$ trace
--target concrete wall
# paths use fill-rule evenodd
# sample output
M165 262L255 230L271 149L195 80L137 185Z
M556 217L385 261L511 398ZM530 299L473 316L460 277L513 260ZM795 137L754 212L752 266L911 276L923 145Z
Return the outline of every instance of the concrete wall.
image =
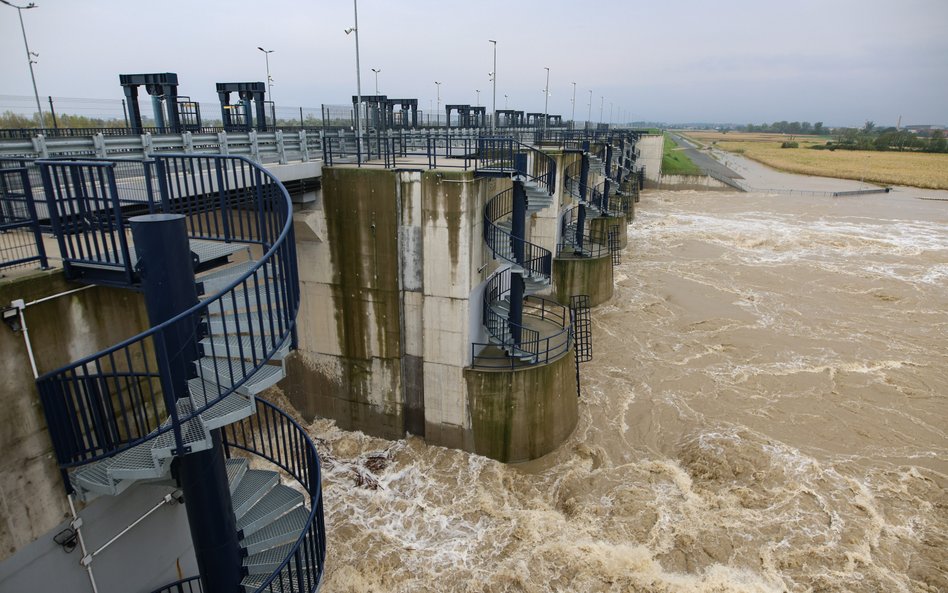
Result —
M638 140L636 145L640 153L636 165L645 167L647 187L654 187L660 180L662 157L664 140L664 136L660 134L642 135Z
M595 306L603 303L611 299L614 289L614 282L613 267L611 255L596 258L564 257L555 259L553 270L553 296L560 303L568 306L572 295L585 294L590 296L590 306Z
M616 229L619 247L620 249L624 249L627 245L628 241L628 223L625 216L617 217L600 217L588 219L590 231L595 235L603 237L608 246L609 233L612 229Z
M474 452L505 462L519 462L537 458L552 451L568 437L575 427L578 416L578 405L575 384L575 363L572 349L568 354L548 365L524 368L514 371L465 370L464 375L471 409Z
M324 168L322 201L318 209L295 215L302 300L299 321L299 350L288 359L289 377L283 383L288 396L304 415L335 418L343 429L362 430L388 438L400 438L405 432L404 402L401 385L401 365L402 343L399 286L399 261L400 185L395 174L374 169ZM417 262L410 269L421 270Z
M655 189L678 190L684 190L688 189L701 190L711 190L734 191L732 187L707 175L661 175Z
M87 591L87 578L78 565L79 551L68 555L51 540L71 518L65 492L36 388L22 331L15 332L5 325L0 328L0 371L4 379L0 395L0 484L0 591L38 590L35 583L43 583L42 590ZM147 327L147 317L139 294L132 291L102 287L94 287L26 307L24 314L39 373L45 373L137 334ZM102 573L103 591L147 591L156 585L176 579L179 561L188 575L196 571L185 512L181 506L163 508L95 561L95 569ZM157 502L169 488L144 486L119 497L101 497L78 509L87 526L83 532L92 546L102 544ZM0 303L6 304L17 298L29 302L81 287L65 281L61 270L31 274L0 283ZM144 545L128 546L137 539L148 542L153 554L143 554Z
M471 348L479 299L473 298L496 263L484 266L482 215L487 186L499 187L503 182L474 179L472 172L447 169L421 172L327 166L323 176L322 204L296 216L303 304L300 319L300 350L290 357L290 373L283 386L293 402L308 418L317 415L336 419L342 428L362 431L387 438L401 438L407 432L424 435L432 442L463 446L462 434L469 424L461 369L470 364Z
M303 305L299 321L300 349L288 358L289 372L282 388L305 417L321 416L335 419L340 427L392 439L403 437L406 432L424 436L428 443L473 451L479 434L472 406L478 402L465 378L471 363L473 342L487 342L481 318L481 303L485 281L506 263L493 259L483 240L483 213L487 200L510 186L510 179L475 178L472 171L444 170L406 171L344 167L324 168L322 199L313 209L295 214ZM535 213L528 222L528 238L554 250L558 230L556 207ZM551 435L561 436L563 423L559 420L530 437L541 443L553 443ZM543 395L531 394L532 399L560 398L561 385ZM564 383L571 392L574 378Z

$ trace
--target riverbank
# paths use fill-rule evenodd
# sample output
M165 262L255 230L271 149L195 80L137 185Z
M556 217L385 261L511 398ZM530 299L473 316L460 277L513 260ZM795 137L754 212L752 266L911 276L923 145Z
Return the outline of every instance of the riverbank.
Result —
M706 148L715 148L748 158L785 172L853 180L884 185L909 186L930 189L948 189L948 154L900 152L836 150L815 150L808 147L816 144L825 144L826 137L796 136L791 139L799 144L800 148L781 148L782 142L790 140L789 136L770 134L744 134L737 132L726 133L699 131L683 133L685 137Z

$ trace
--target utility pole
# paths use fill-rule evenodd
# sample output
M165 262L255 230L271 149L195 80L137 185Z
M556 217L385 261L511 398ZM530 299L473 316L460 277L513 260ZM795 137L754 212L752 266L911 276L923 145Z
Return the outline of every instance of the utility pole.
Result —
M363 129L363 119L361 116L361 75L360 70L359 47L358 15L357 6L357 0L353 0L354 4L354 26L345 30L346 35L355 32L356 62L357 86L357 103L355 112L358 136L357 141L358 152L361 156L362 149Z
M267 79L267 98L270 102L271 106L271 120L272 118L271 126L275 128L276 124L275 111L275 104L272 97L272 79L269 68L269 54L274 52L274 50L267 50L259 46L258 45L258 50L262 51L265 55Z
M491 130L493 135L496 128L496 103L497 69L497 40L488 40L493 46L493 70L491 74L493 85L492 113L491 120Z
M545 100L544 115L544 119L543 126L544 132L547 128L548 116L548 109L549 87L549 82L550 68L545 66L546 74L547 72L546 81L546 86L544 90Z
M39 54L30 51L21 11L30 9L37 8L36 4L32 2L24 6L19 6L12 3L7 0L0 0L2 3L17 9L27 58L34 92L35 99L39 117L39 127L45 132L45 121L38 93L33 66L35 62L32 57L39 57Z
M379 94L378 75L381 71L381 69L371 68L373 69L371 69L375 76L375 93L377 97Z
M591 124L591 105L593 94L593 92L590 88L589 93L588 109L587 122Z

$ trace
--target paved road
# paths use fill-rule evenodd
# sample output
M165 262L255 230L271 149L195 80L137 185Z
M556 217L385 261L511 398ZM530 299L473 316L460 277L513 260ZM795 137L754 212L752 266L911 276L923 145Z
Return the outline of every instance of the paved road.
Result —
M732 179L744 179L741 175L704 153L696 149L693 143L676 134L668 133L679 145L684 153L700 168L707 174L711 172L724 177Z

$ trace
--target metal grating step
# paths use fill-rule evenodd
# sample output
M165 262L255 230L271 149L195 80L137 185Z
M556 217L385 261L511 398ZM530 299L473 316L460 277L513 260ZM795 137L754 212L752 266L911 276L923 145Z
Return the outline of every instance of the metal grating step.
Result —
M130 483L113 480L108 473L108 468L112 462L110 458L82 466L70 471L70 482L80 490L83 498L86 492L98 494L115 495L124 490Z
M207 430L213 430L237 422L254 414L256 410L255 400L253 396L247 396L239 393L233 392L199 415Z
M199 262L206 262L226 258L241 251L246 251L249 258L250 250L250 246L245 243L240 243L191 239L189 242L191 251L197 255Z
M256 285L250 281L247 287L225 295L207 311L212 317L223 315L237 311L244 311L256 309L260 305L267 307L273 306L282 302L286 295L272 284L262 284Z
M239 334L270 335L276 333L284 333L276 319L271 321L270 315L262 312L246 312L239 314L234 313L212 317L204 323L211 334L227 334L232 335Z
M232 385L246 376L251 377L236 390L244 395L255 395L279 382L285 375L283 367L265 364L254 372L254 365L248 362L208 357L204 357L194 363L199 375L203 380L225 386Z
M231 495L233 495L236 488L248 470L248 460L241 458L231 458L224 461L227 474L228 482Z
M235 516L238 521L268 492L279 482L279 476L276 472L264 470L247 470L232 494L232 502Z
M256 532L288 512L304 503L304 498L303 494L285 485L278 484L268 492L242 517L238 521L237 526L239 531L246 537Z
M309 591L317 584L314 582L310 582L310 576L309 571L305 571L298 573L294 571L292 575L281 573L277 576L267 588L268 591L273 591L283 593L300 593ZM253 574L244 578L241 582L245 592L250 593L256 592L269 578L269 574Z
M274 572L282 563L290 553L295 545L295 541L293 541L243 558L243 566L248 575L259 575L265 578ZM304 548L309 545L309 540L307 537L302 544Z
M238 278L246 274L257 262L250 260L227 267L217 269L211 272L196 277L196 282L204 284L204 295L211 295L217 292Z
M283 544L296 540L305 527L310 512L304 507L298 507L251 535L243 539L240 543L249 555Z
M249 245L242 243L231 243L194 239L189 239L189 250L196 256L198 264L224 259L237 252L245 250L249 253ZM100 264L91 263L87 264L80 264L89 267L98 267L103 264L112 263L107 269L114 269L114 264L121 264L124 260L119 251L105 250L95 258L100 260ZM139 258L134 245L131 241L128 245L129 256L133 268L137 265Z
M199 343L203 348L204 355L219 358L229 358L234 359L241 358L245 360L262 360L266 354L275 349L276 351L272 358L276 360L281 360L288 354L288 350L278 349L278 344L274 344L274 338L263 336L232 336L217 335L203 338Z
M181 423L181 438L183 447L190 447L190 452L196 452L209 449L213 446L211 435L198 415L186 421ZM177 448L174 432L169 430L150 440L152 453L155 459L163 459L172 456L172 452ZM186 400L178 400L179 408L186 408L181 404L186 404L187 413L179 410L179 414L190 413L190 402ZM185 452L177 452L181 455Z

